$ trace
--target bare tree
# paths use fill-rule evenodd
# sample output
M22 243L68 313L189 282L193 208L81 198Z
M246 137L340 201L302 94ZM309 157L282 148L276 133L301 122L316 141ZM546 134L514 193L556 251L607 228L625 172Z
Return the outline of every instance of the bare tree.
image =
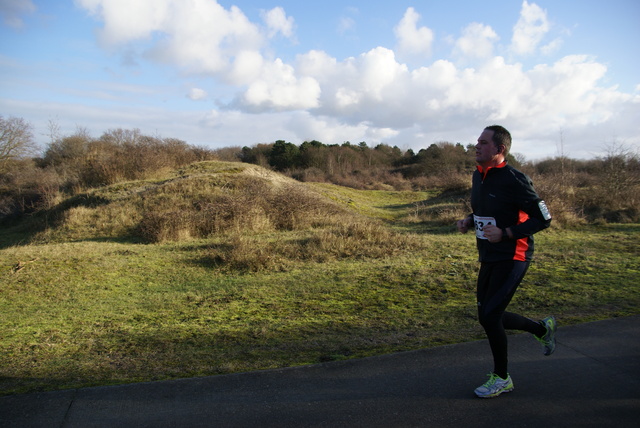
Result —
M603 176L602 183L611 196L619 198L626 193L626 190L634 188L640 181L640 177L638 169L639 158L637 153L625 145L615 141L606 145L606 156L600 159L601 163Z
M51 119L51 117L48 121L48 134L50 142L50 144L54 144L55 142L60 140L62 138L61 136L60 127L57 121L58 120Z
M6 169L8 163L12 160L17 159L31 155L35 153L36 146L31 125L22 118L10 117L6 119L0 115L0 171Z

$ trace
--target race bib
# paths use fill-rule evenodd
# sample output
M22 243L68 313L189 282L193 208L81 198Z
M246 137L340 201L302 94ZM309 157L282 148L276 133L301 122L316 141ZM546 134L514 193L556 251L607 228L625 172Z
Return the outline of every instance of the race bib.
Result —
M479 216L474 215L474 222L477 239L488 239L484 233L484 227L488 225L492 225L496 226L497 224L495 218L491 217L487 217Z

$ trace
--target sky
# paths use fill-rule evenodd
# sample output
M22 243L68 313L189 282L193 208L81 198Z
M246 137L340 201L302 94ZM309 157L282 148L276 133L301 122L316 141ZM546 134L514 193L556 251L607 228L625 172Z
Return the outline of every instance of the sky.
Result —
M636 0L454 0L444 1L330 0L306 2L287 0L0 0L0 116L22 118L32 125L35 138L44 147L56 136L71 135L82 129L97 138L109 129L138 129L146 135L181 139L190 144L211 148L247 146L284 140L297 145L314 139L329 144L366 142L371 148L381 143L417 151L439 142L474 144L485 125L501 124L512 132L512 151L531 161L564 155L583 160L608 154L618 146L636 151L640 146L640 24L640 3Z

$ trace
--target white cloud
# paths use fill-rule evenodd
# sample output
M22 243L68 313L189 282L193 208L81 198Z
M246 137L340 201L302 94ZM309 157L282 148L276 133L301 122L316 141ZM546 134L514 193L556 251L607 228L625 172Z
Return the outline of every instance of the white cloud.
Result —
M350 17L341 17L338 24L338 29L337 27L338 34L343 35L349 32L354 30L356 26L356 23L354 19Z
M526 0L523 1L520 17L513 29L513 34L511 48L516 54L525 55L534 53L544 36L548 33L550 26L547 16L546 11L534 3L529 4Z
M563 41L561 38L557 38L547 44L541 47L540 50L544 55L550 55L559 50L563 43Z
M383 101L384 97L389 94L388 89L393 87L398 78L407 72L406 66L396 62L394 52L385 48L378 47L360 56L356 62L359 73L359 85L362 91L368 95L367 99L372 99L378 101Z
M433 31L427 27L417 27L417 23L420 19L420 16L413 7L409 7L406 11L402 19L394 30L397 40L399 53L404 55L415 56L430 56L431 50L434 37Z
M222 73L227 71L230 64L236 54L245 51L257 51L263 46L265 37L256 25L250 22L240 9L234 6L226 10L215 1L205 0L192 0L188 3L178 0L138 0L133 2L129 0L74 0L78 4L105 22L100 32L100 39L107 46L112 48L137 42L147 42L147 55L152 58L181 68L194 73Z
M104 26L100 32L102 40L106 45L115 45L129 42L133 40L149 38L154 31L161 31L163 27L169 21L171 1L162 0L155 2L147 0L132 2L128 0L75 0L75 3L97 17L104 21Z
M455 43L454 52L459 56L465 58L489 58L493 53L493 44L498 41L499 37L491 27L478 23L472 23L463 30L463 34Z
M296 65L298 70L301 75L313 76L322 83L326 83L337 77L338 67L338 61L325 52L317 50L312 50L304 54L298 56Z
M379 117L384 121L392 119L387 114L400 104L399 101L408 87L402 83L407 81L409 74L407 66L397 62L393 51L382 47L378 47L356 57L352 57L340 62L323 52L313 51L299 57L297 63L299 72L312 78L321 85L318 108L316 110L318 114L339 117L350 123L356 123L371 120L382 114L388 117Z
M294 67L284 64L279 58L272 63L265 63L259 77L250 83L240 102L250 110L289 110L313 108L318 106L318 98L320 94L320 87L317 81L311 77L296 77Z
M0 14L3 18L3 23L8 26L17 29L21 28L25 25L21 15L32 13L36 11L36 7L31 0L0 0Z
M526 69L521 64L508 62L501 56L493 57L478 68L458 68L451 61L439 60L429 66L411 70L396 61L392 51L379 48L340 63L325 53L311 52L299 60L299 70L314 76L322 87L321 104L316 110L324 118L324 123L333 123L326 119L332 117L339 123L349 123L356 127L366 126L371 132L362 135L376 136L384 141L399 141L403 144L430 144L433 140L425 142L425 136L459 141L466 128L478 129L494 122L502 123L527 135L542 135L555 145L555 133L561 128L570 131L582 126L606 126L614 117L611 112L619 109L638 112L640 104L629 95L621 93L614 88L604 88L598 85L606 72L606 67L585 56L570 56L562 58L552 64ZM536 150L549 150L549 146L540 146ZM383 128L391 131L382 136ZM476 135L466 142L473 142ZM625 127L632 126L631 120Z
M262 11L261 16L268 29L268 36L273 37L279 33L288 38L292 38L294 34L294 18L285 16L287 15L282 7L277 7L267 11Z
M236 55L231 66L228 76L228 78L233 85L244 85L249 84L259 78L264 65L264 59L260 52L256 51L239 51Z
M286 124L287 128L291 129L299 141L309 140L317 140L329 144L339 144L345 141L361 141L365 136L369 127L364 124L357 124L353 125L347 124L337 118L313 115L307 112L297 112L291 116L290 119Z
M195 101L204 99L207 97L207 93L205 90L198 88L192 88L189 92L188 94L188 98Z
M610 118L610 102L625 102L630 100L630 96L618 92L614 89L601 88L597 86L598 81L603 78L606 72L606 66L596 62L583 55L573 55L562 58L552 65L538 65L529 73L534 90L531 94L532 98L529 102L529 113L533 113L540 118L547 118L562 125L566 123L581 124L590 123L594 124L601 123Z
M290 120L286 124L287 128L294 132L294 139L300 142L304 141L317 140L329 144L340 144L346 141L356 144L363 140L371 145L386 141L398 135L399 131L388 128L378 128L366 122L351 124L345 123L338 118L313 115L307 112L296 112L290 116Z

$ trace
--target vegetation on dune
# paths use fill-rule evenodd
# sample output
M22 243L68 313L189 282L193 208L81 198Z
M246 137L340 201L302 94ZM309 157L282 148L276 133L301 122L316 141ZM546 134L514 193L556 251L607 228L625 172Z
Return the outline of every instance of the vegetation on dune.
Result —
M111 129L98 138L94 138L81 128L74 135L60 136L52 125L51 140L41 157L34 157L33 137L27 123L18 118L0 118L0 137L0 223L50 209L74 196L81 196L97 188L129 182L166 180L167 174L182 168L191 176L198 171L187 171L194 162L218 160L234 162L239 166L221 166L231 172L249 164L261 166L263 171L277 172L298 182L333 184L360 190L427 192L446 190L451 195L465 195L471 185L469 177L475 166L473 145L447 142L434 143L416 153L412 150L402 151L397 147L379 144L372 148L364 142L356 144L327 145L315 140L297 145L282 140L252 147L230 147L214 150L191 146L178 139L144 135L138 130ZM562 156L529 163L521 155L509 156L508 160L533 178L538 191L554 213L557 224L573 224L601 222L640 222L640 158L638 152L612 142L604 156L589 160L575 160ZM442 211L443 207L422 206L426 209ZM462 196L449 202L456 205Z

